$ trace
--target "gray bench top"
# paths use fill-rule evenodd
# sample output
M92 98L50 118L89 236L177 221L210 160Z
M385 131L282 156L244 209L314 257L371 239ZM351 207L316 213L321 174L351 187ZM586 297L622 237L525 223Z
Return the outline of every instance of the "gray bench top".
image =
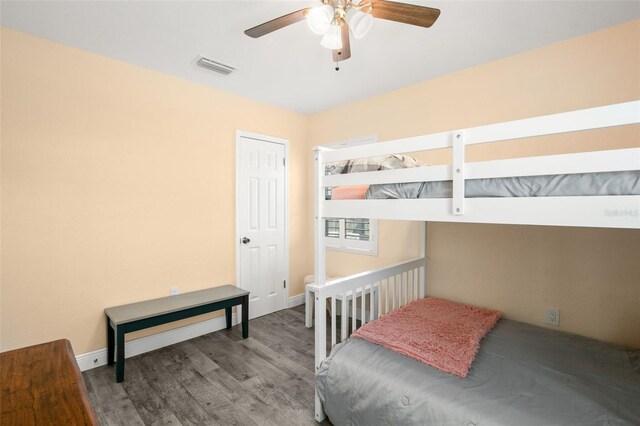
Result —
M118 325L127 323L164 314L183 310L247 295L250 292L231 285L224 285L222 286L155 299L114 307L106 308L105 313L109 318L113 324Z

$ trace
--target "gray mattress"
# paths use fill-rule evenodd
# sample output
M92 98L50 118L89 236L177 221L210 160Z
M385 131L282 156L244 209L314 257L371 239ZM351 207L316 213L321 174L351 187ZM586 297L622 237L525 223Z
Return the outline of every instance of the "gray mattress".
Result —
M465 198L494 197L596 196L605 195L640 195L640 170L632 171L552 175L515 177L465 180ZM413 198L452 198L452 181L437 181L435 182L422 182L393 184L371 185L366 194L366 198L378 199Z
M545 425L640 425L640 353L582 337L545 329L509 320L501 320L485 338L467 378L460 379L377 345L360 339L350 339L334 348L331 354L322 364L316 376L316 386L327 415L334 425L477 425Z

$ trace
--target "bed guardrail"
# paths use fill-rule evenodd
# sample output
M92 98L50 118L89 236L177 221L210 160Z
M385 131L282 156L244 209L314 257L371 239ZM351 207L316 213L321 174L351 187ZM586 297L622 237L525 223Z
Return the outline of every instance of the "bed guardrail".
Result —
M472 145L564 133L625 125L636 124L640 123L640 100L628 102L531 118L498 123L463 129L413 137L386 142L362 145L332 150L325 150L322 161L331 162L360 158L415 152L453 147L456 134L460 133L464 135L464 145Z
M486 217L464 218L466 204L479 202L464 198L465 180L472 179L564 174L608 172L636 170L640 168L640 148L632 148L488 161L469 163L465 162L465 146L509 140L517 141L525 138L635 124L640 124L640 100L623 103L489 125L398 140L332 150L318 149L316 153L317 169L316 178L319 194L323 194L326 188L340 186L439 181L453 181L453 197L447 201L448 220L484 222ZM402 169L376 171L324 176L324 164L332 162L411 152L426 151L444 148L452 149L452 160L450 164ZM323 217L355 217L357 208L351 213L352 200L320 200L320 209ZM628 211L638 200L619 197L614 199L600 199L602 207L596 210L613 210ZM439 216L427 220L441 220L444 213L439 205L443 202L431 200L414 202L414 211L437 211ZM632 223L608 220L590 219L575 226L635 227ZM387 208L371 204L367 208L371 214L357 217L393 218L393 214L386 212ZM512 223L545 224L518 218L518 213L512 218L496 218L495 223ZM518 209L524 211L532 208L522 200L506 202L526 206ZM572 223L554 223L549 223L570 227ZM412 216L397 219L417 220ZM564 202L558 197L559 204Z
M424 286L425 258L420 257L383 268L373 270L334 280L323 286L313 285L309 286L315 294L316 314L316 326L319 330L324 328L326 333L326 322L317 319L318 314L322 315L326 310L326 305L330 306L330 322L331 348L337 343L337 316L340 315L340 341L344 341L349 336L349 328L352 333L361 325L381 316L396 308L423 297L425 290ZM322 300L325 304L324 308L318 306ZM340 310L336 308L340 303Z

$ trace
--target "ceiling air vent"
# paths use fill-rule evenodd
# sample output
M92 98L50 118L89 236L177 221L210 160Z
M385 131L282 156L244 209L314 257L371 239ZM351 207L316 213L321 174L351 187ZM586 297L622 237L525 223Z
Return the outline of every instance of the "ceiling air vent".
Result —
M225 75L227 75L235 71L235 68L210 59L204 57L200 57L197 61L197 65L219 73Z

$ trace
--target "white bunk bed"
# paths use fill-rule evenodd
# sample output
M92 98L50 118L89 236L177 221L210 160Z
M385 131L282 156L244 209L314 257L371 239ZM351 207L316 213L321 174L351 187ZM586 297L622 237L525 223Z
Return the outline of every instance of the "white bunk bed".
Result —
M629 171L640 170L640 148L622 149L469 163L465 162L465 147L470 145L518 139L640 123L640 101L624 103L538 117L392 141L332 150L320 147L315 148L314 228L315 246L315 283L307 286L307 291L315 297L315 364L317 370L327 355L326 306L330 306L329 340L331 348L348 337L348 328L355 330L359 325L373 320L395 308L426 296L426 221L620 228L640 229L640 195L529 197L501 198L465 198L465 180L471 179ZM422 221L423 236L420 258L327 282L324 237L326 218L361 218ZM326 188L350 185L402 183L452 180L453 198L334 200L325 199ZM419 152L443 148L452 148L452 164L325 176L325 164L334 162L394 154ZM316 420L321 421L326 417L316 391ZM337 315L340 315L340 337L336 331ZM340 313L335 309L340 302Z

